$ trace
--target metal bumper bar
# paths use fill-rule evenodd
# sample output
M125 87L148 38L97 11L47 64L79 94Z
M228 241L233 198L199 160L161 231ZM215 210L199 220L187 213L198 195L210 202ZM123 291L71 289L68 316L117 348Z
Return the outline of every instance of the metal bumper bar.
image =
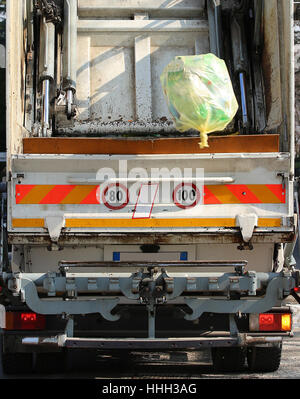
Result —
M282 343L283 336L249 336L245 334L239 334L235 337L212 337L208 338L202 337L180 338L156 338L154 339L148 338L89 338L67 337L66 335L60 335L53 337L26 337L22 339L22 344L30 346L51 346L84 349L90 348L99 349L122 349L143 350L150 349L154 350L173 349L202 348L240 346L248 346L262 344L271 344Z

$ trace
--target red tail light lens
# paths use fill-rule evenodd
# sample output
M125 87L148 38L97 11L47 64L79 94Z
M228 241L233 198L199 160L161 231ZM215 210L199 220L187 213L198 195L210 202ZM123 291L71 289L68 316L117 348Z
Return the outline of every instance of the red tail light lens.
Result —
M292 327L292 319L290 313L265 313L261 314L249 314L249 330L252 331L274 331L272 332L279 331L291 331Z
M46 320L44 315L40 315L32 312L6 312L6 330L41 330L45 329Z
M291 329L291 315L289 314L279 314L281 313L275 314L268 313L264 314L259 314L259 331L290 331Z
M280 330L280 319L279 321L277 316L276 318L277 315L273 314L260 314L259 317L259 330L261 331L265 331Z

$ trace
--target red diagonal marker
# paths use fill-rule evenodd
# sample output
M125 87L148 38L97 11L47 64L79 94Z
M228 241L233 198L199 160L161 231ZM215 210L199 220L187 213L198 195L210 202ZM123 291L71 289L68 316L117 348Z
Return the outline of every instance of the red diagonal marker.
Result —
M157 183L151 183L147 184L142 184L139 193L133 214L132 219L146 219L150 218L154 204L155 199L157 194L159 184Z

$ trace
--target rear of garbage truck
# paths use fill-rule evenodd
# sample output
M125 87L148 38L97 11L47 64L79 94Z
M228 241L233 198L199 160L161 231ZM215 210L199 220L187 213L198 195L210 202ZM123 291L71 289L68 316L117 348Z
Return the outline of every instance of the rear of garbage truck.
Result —
M2 184L0 298L3 367L7 373L33 368L33 358L42 359L49 364L52 356L59 365L70 350L150 350L169 351L183 349L199 350L211 348L215 369L242 370L246 357L251 370L272 371L279 367L283 339L292 336L292 310L283 302L300 284L292 255L297 229L297 219L294 209L294 148L293 5L291 0L229 1L180 0L176 1L10 0L7 4L6 66L7 70L7 158L6 177ZM236 116L224 131L211 133L208 138L208 147L200 148L198 131L177 132L165 99L160 79L163 69L177 56L189 56L212 53L225 61L239 106Z

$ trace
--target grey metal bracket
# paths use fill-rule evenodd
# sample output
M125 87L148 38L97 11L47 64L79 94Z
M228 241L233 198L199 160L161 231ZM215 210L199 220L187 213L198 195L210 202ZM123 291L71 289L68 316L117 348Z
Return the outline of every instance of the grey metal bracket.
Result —
M190 298L185 298L185 302L192 310L192 314L185 314L185 320L194 320L200 317L204 312L236 314L239 313L262 313L270 309L275 306L279 306L281 302L281 298L280 292L285 284L284 277L274 277L269 283L266 290L265 296L261 298L251 299L229 300L224 299Z
M119 320L120 316L111 314L111 311L115 308L119 301L119 298L110 297L92 300L41 300L38 296L36 287L33 281L23 277L21 280L21 293L26 303L30 309L39 314L62 314L64 313L70 315L81 314L100 313L103 318L110 321L115 321Z
M260 313L280 304L282 299L289 294L299 281L299 275L288 270L284 270L280 273L274 273L244 272L242 268L233 273L195 273L189 277L185 272L168 273L163 269L151 274L143 273L97 273L87 274L75 273L62 275L58 273L2 273L3 278L15 297L21 294L21 301L25 302L29 308L40 314L61 314L72 315L79 314L100 313L106 320L115 321L119 319L119 315L111 313L123 297L148 306L148 311L152 312L150 316L154 315L152 307L179 298L187 304L192 310L192 314L185 314L186 320L196 320L203 312L222 313ZM153 335L154 318L149 318L149 334ZM50 298L40 298L38 294L39 289L47 293ZM89 299L84 295L92 288L93 298ZM66 294L63 299L59 297L55 298L57 292ZM235 297L232 293L240 295L240 299L229 299ZM186 298L186 293L193 295ZM211 294L218 294L217 298ZM98 295L103 295L99 299Z

